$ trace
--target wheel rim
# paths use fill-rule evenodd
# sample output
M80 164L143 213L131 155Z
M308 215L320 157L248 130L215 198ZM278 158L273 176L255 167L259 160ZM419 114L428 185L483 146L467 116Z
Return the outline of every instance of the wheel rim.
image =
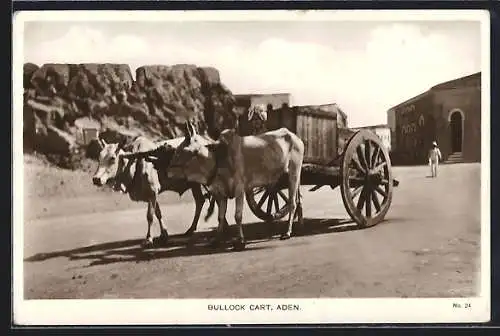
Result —
M342 162L341 171L342 179L341 190L343 201L347 211L353 220L361 227L367 227L375 225L384 219L392 201L392 194L393 190L391 165L388 153L376 135L369 131L361 130L352 136L347 144Z
M288 207L289 199L283 190L278 189L274 189L270 187L257 187L246 193L247 201L252 212L259 218L267 221L280 220L288 214Z

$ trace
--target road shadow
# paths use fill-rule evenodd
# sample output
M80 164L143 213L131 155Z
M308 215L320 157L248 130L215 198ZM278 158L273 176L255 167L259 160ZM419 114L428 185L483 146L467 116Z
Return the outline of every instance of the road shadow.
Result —
M279 246L259 245L264 242L279 241L279 235L287 230L286 220L273 223L257 222L244 224L244 233L247 243L245 250L238 252L233 251L231 241L221 247L215 248L208 245L215 235L215 228L210 231L197 232L190 237L182 235L170 235L168 243L162 244L155 240L155 245L151 248L144 248L140 245L144 239L134 239L104 243L67 250L36 254L25 259L24 262L40 262L50 259L64 257L71 261L80 260L89 260L89 266L102 265L123 262L139 262L159 259L213 254L234 253L242 253L246 251L268 249L273 249ZM313 218L304 218L304 227L300 229L294 224L294 230L297 236L310 236L338 232L357 230L358 226L351 219ZM229 229L229 237L237 237L237 225L231 225Z

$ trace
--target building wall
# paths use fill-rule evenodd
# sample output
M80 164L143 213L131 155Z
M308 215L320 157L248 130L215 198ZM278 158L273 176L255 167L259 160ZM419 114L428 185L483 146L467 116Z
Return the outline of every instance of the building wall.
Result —
M273 107L273 109L277 109L281 108L285 104L290 105L290 94L286 93L281 94L258 94L254 95L250 94L240 95L235 95L236 101L236 105L241 106L248 108L253 105L262 105L266 106L270 103Z
M434 111L433 92L429 93L422 95L415 100L400 106L395 109L395 126L394 139L392 148L393 152L393 161L396 163L409 164L422 164L426 162L428 150L436 136Z
M389 110L388 115L388 121L392 134L392 151L393 161L397 164L425 164L427 160L427 154L432 142L436 140L445 160L452 154L450 117L452 112L460 110L464 117L462 133L462 155L465 162L478 162L482 159L480 155L481 147L481 104L480 75L474 75L464 78L438 85L427 92Z
M437 121L437 140L444 158L447 158L451 153L451 129L449 121L452 113L458 110L464 115L462 135L462 155L465 162L481 162L481 91L476 87L467 87L440 91L435 94L435 111L438 117Z
M255 105L262 104L266 106L270 103L273 107L273 109L277 109L282 107L284 103L285 104L290 105L290 95L288 94L273 94L269 95L255 96L251 98L252 105Z

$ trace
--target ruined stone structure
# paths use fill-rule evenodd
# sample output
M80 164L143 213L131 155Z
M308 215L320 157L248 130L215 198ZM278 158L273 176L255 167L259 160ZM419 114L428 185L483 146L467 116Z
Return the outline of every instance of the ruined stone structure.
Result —
M209 134L215 138L222 129L236 126L236 116L234 112L235 102L231 91L221 83L218 71L213 68L187 64L167 65L148 65L139 67L136 71L136 80L133 79L132 72L128 64L45 64L40 67L32 63L25 63L24 68L24 142L25 150L65 157L84 152L79 147L88 146L99 133L109 142L144 134L154 140L183 136L184 121L188 118L195 121L201 131L207 130Z

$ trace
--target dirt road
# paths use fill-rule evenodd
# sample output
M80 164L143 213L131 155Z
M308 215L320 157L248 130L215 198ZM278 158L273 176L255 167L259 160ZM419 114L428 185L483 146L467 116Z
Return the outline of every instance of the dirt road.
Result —
M428 167L397 167L394 174L401 182L395 190L393 202L384 222L370 229L355 230L344 210L339 191L325 188L313 193L303 186L305 223L308 229L305 235L284 241L266 238L267 228L245 208L245 233L249 243L244 252L214 251L202 245L209 229L216 226L216 215L207 222L200 221L198 237L200 244L187 248L178 237L173 237L173 246L144 250L139 245L146 232L145 205L135 205L114 195L60 199L31 199L24 227L24 294L26 299L45 298L145 298L344 297L449 297L474 295L479 290L480 224L480 164L460 164L441 167L438 179L426 178ZM171 201L177 197L168 196L170 202L161 202L170 234L180 234L189 227L194 209L189 191L179 202ZM228 210L228 221L233 224L233 201ZM43 209L44 215L40 216L28 213ZM118 203L126 205L130 209L116 208ZM155 222L154 233L159 233Z

